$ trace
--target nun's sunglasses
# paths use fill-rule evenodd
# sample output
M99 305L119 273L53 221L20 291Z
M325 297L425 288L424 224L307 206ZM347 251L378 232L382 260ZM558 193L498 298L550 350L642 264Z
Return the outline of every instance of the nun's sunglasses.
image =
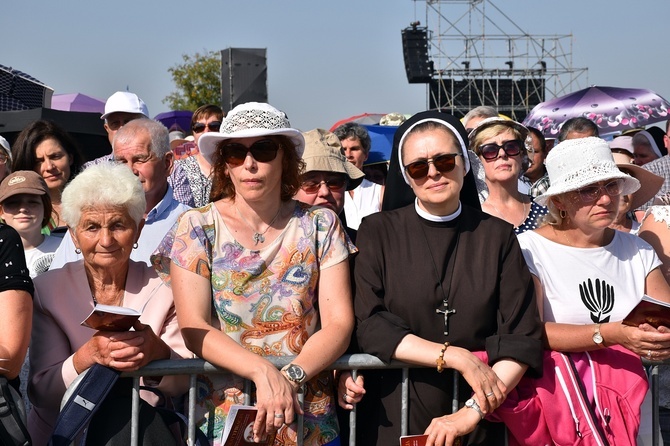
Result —
M247 153L251 153L254 159L258 162L268 163L275 159L280 146L279 142L269 139L265 139L254 142L249 148L240 143L225 143L220 146L220 150L226 163L232 166L238 166L244 163Z
M406 173L412 178L416 180L422 179L428 175L429 168L429 164L432 163L437 171L443 174L451 171L455 168L457 156L464 156L461 154L449 153L451 154L442 154L430 159L415 161L404 166Z
M516 156L520 154L523 146L523 141L519 140L509 140L500 145L494 143L490 143L482 145L479 148L480 153L483 158L490 161L498 158L500 149L502 149L508 157Z

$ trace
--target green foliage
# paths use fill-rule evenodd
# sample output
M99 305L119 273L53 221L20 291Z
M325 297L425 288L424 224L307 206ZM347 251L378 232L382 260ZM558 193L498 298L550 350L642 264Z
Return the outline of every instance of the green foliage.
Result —
M200 106L206 104L221 104L221 94L220 77L221 69L220 52L211 51L203 54L197 53L191 56L187 54L182 55L183 62L168 69L176 86L176 90L164 98L162 102L172 110L189 110L193 111Z

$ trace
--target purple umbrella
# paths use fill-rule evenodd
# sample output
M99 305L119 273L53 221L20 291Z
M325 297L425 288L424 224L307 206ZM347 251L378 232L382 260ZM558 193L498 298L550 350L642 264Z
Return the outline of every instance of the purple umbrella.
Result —
M543 132L546 137L556 137L565 121L575 117L585 117L593 121L598 127L601 134L613 133L633 128L643 127L647 125L668 119L669 102L651 90L592 86L539 104L533 108L528 116L524 119L523 124L529 127L534 127Z
M52 99L51 108L55 110L86 112L104 114L105 101L79 93L75 93L73 94L61 94L53 95Z
M189 135L191 131L190 124L193 113L192 111L176 110L178 111L172 110L174 111L170 111L157 114L154 118L155 120L159 121L169 129L175 124L179 126L183 132Z

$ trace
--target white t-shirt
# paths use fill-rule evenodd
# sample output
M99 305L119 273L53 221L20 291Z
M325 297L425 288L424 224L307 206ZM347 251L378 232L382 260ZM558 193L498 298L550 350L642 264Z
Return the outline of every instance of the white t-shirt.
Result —
M648 243L636 236L616 230L611 243L604 247L592 248L578 248L566 246L549 240L533 231L528 231L517 236L531 273L540 279L543 289L543 321L573 324L588 324L621 321L641 299L644 293L646 276L662 262Z
M25 250L26 263L29 270L30 277L34 278L38 275L48 270L56 250L62 241L62 237L49 236L45 236L44 241L37 247Z
M364 179L360 185L355 189L353 199L347 190L345 194L344 210L347 226L357 231L362 219L366 216L381 210L380 206L382 186L366 179Z

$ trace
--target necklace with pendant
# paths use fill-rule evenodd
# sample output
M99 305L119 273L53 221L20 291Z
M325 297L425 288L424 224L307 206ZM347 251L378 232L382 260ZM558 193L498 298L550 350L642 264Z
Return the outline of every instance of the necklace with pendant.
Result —
M264 243L265 239L264 234L267 232L278 217L280 213L282 206L280 206L277 212L266 228L266 229L261 232L257 232L253 227L244 217L239 210L235 204L234 206L239 216L242 220L254 233L252 237L256 246L259 243Z

